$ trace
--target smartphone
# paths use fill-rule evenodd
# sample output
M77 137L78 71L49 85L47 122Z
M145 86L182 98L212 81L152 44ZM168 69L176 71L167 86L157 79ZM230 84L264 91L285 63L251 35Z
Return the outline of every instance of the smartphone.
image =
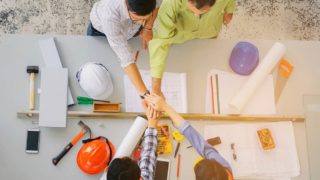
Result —
M155 177L154 180L169 180L170 178L169 179L170 171L170 160L168 159L157 158L155 173Z
M26 149L26 153L30 153L34 154L39 152L39 143L40 129L28 129L27 134Z

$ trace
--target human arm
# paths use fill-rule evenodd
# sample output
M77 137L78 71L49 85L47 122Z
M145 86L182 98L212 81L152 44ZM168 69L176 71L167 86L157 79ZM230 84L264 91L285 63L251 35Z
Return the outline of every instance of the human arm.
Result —
M140 95L144 94L147 90L147 89L142 79L139 71L133 59L133 57L130 51L129 45L127 41L126 36L121 30L121 26L120 22L117 22L117 19L113 18L109 19L107 19L105 24L103 24L103 32L105 33L110 46L112 49L116 54L118 56L121 67L122 67L132 83Z
M176 20L177 6L174 2L176 1L164 1L161 6L158 13L158 20L159 26L154 35L153 39L149 43L150 64L150 68L152 80L152 91L160 95L161 89L161 80L164 70L169 50L174 37L176 34Z
M157 17L158 12L159 8L156 8L152 13L152 14L149 19L147 19L142 29L140 34L142 46L143 49L146 49L148 46L149 41L153 38L153 33L152 29L153 29L154 22Z
M153 178L153 173L155 168L156 156L156 149L158 141L157 138L157 129L156 129L159 118L158 118L154 116L154 112L150 105L148 107L146 102L143 102L143 106L145 110L146 115L148 118L148 127L146 130L144 135L143 148L141 155L140 162L139 160L139 165L141 172L141 177L145 180L152 180Z
M232 19L234 10L235 10L235 0L229 0L229 1L226 6L224 10L223 21L223 22L225 25L229 24Z
M175 127L179 129L180 133L184 135L189 141L191 144L203 158L208 159L215 160L225 167L231 170L231 168L229 164L212 146L208 144L202 136L193 128L189 122L184 120L182 116L177 113L171 106L164 101L164 99L157 95L153 94L146 96L146 99L153 108L158 111L162 111L166 112L172 121Z

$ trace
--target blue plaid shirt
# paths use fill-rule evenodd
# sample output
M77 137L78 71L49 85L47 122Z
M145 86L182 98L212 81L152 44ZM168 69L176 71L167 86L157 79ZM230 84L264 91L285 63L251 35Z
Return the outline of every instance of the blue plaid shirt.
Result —
M157 129L153 128L147 128L144 135L143 149L141 155L139 163L139 165L141 172L141 176L143 180L153 180L154 175L155 165L157 157L156 154L156 150L158 142L157 135Z

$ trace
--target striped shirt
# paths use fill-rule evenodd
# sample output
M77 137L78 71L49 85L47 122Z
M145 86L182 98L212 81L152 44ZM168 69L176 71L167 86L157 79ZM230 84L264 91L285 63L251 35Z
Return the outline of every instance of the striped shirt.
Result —
M156 158L157 158L156 154L157 142L158 144L157 135L157 129L153 128L149 128L145 130L144 138L143 149L141 155L139 163L139 165L141 172L141 176L143 180L153 180L155 167Z
M102 0L94 4L90 14L90 20L94 28L99 31L105 34L109 43L109 44L118 57L121 65L124 68L133 63L134 63L133 56L131 53L130 48L127 41L135 35L138 31L141 25L137 23L133 23L130 18L127 6L125 0ZM157 7L159 7L161 3L161 0L157 0Z

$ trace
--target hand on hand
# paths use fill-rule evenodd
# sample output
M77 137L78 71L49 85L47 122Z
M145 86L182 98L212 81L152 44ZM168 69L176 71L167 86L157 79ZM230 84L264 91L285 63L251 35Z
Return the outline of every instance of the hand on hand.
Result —
M142 101L142 104L146 115L148 119L148 127L155 128L157 127L158 121L160 119L161 115L162 114L153 109L151 105L149 105L146 101Z
M153 38L153 31L148 29L142 29L140 35L142 46L143 49L146 49L148 46L149 41Z
M167 105L167 103L166 103L164 98L163 97L158 95L154 93L149 94L151 95L147 95L146 94L145 99L151 107L157 111L163 112L163 110L164 112Z
M224 25L226 25L227 26L230 22L233 16L233 13L225 13L223 17L223 21Z

